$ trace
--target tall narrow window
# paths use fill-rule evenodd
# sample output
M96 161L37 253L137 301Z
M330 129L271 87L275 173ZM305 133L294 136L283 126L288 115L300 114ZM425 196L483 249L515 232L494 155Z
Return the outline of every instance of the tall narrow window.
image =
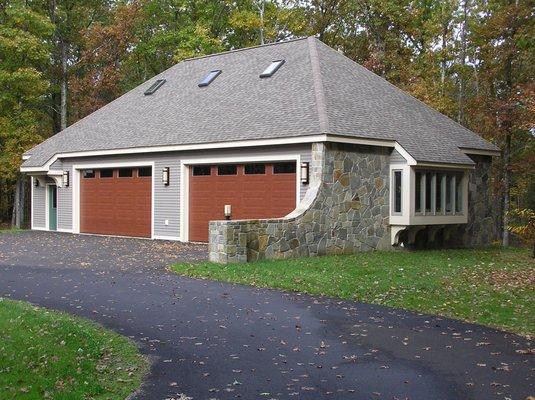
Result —
M443 189L442 191L443 184L444 174L436 174L435 196L435 198L436 214L440 214L443 213L443 206L442 197Z
M452 186L453 182L452 175L448 174L446 176L446 183L445 202L446 200L445 209L446 213L451 213L453 210L453 188Z
M402 211L402 171L398 170L395 170L394 173L394 212L397 213L401 213Z
M432 186L433 173L427 172L425 175L425 212L427 213L431 213L432 211L433 206L432 202L432 198L433 184Z
M422 211L422 186L423 182L422 178L423 174L422 173L417 171L415 174L415 212L417 213L421 213Z
M462 178L463 178L462 174L456 174L456 178L455 181L456 185L455 192L456 199L455 204L455 212L460 214L463 210L463 199L462 182Z

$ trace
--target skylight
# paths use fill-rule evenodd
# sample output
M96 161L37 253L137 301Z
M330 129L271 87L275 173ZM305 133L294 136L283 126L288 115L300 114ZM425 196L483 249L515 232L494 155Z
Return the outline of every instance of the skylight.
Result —
M209 72L198 84L199 87L204 87L209 85L222 71L220 70L213 70Z
M260 78L263 78L270 77L275 74L276 71L286 62L283 60L277 60L273 62L260 74Z
M159 79L148 88L144 93L144 95L151 95L157 91L166 81L165 79Z

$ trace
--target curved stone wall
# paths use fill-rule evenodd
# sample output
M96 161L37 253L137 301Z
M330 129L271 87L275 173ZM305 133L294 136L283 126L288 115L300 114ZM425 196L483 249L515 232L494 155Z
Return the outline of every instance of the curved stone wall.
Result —
M209 260L221 263L252 261L267 258L286 258L302 256L349 253L368 250L390 248L390 230L388 225L389 207L389 166L391 149L386 148L330 143L315 143L312 147L311 182L309 190L297 209L285 218L264 220L220 221L210 221L209 248Z

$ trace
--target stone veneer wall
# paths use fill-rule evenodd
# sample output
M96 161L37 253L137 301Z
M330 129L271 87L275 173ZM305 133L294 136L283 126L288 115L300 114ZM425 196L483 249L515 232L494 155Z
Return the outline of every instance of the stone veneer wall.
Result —
M459 231L460 235L457 235L458 240L451 244L467 247L482 246L491 244L491 242L499 239L499 225L500 205L492 195L491 186L491 178L492 158L489 156L471 156L476 165L469 173L468 224L460 226Z
M375 147L330 143L314 143L312 147L311 180L309 190L297 209L287 217L280 219L229 221L211 221L209 228L209 257L211 261L223 263L252 261L267 258L281 258L346 253L383 248L390 248L390 230L388 225L389 209L389 160L391 149Z

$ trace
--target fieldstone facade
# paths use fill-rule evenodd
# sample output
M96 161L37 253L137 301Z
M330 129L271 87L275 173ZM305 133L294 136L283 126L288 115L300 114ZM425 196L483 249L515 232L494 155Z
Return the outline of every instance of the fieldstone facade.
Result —
M492 158L488 156L472 156L473 160L476 164L475 168L469 172L468 215L468 224L460 226L458 239L451 244L468 247L485 246L498 239L500 235L498 220L499 222L500 206L492 196L491 183L491 178Z
M332 143L314 143L312 149L311 181L309 190L297 209L287 217L280 219L229 221L211 221L209 229L209 257L211 261L223 263L255 261L266 258L286 258L332 254L351 253L368 250L390 248L389 209L389 169L391 149L381 147L361 146Z

